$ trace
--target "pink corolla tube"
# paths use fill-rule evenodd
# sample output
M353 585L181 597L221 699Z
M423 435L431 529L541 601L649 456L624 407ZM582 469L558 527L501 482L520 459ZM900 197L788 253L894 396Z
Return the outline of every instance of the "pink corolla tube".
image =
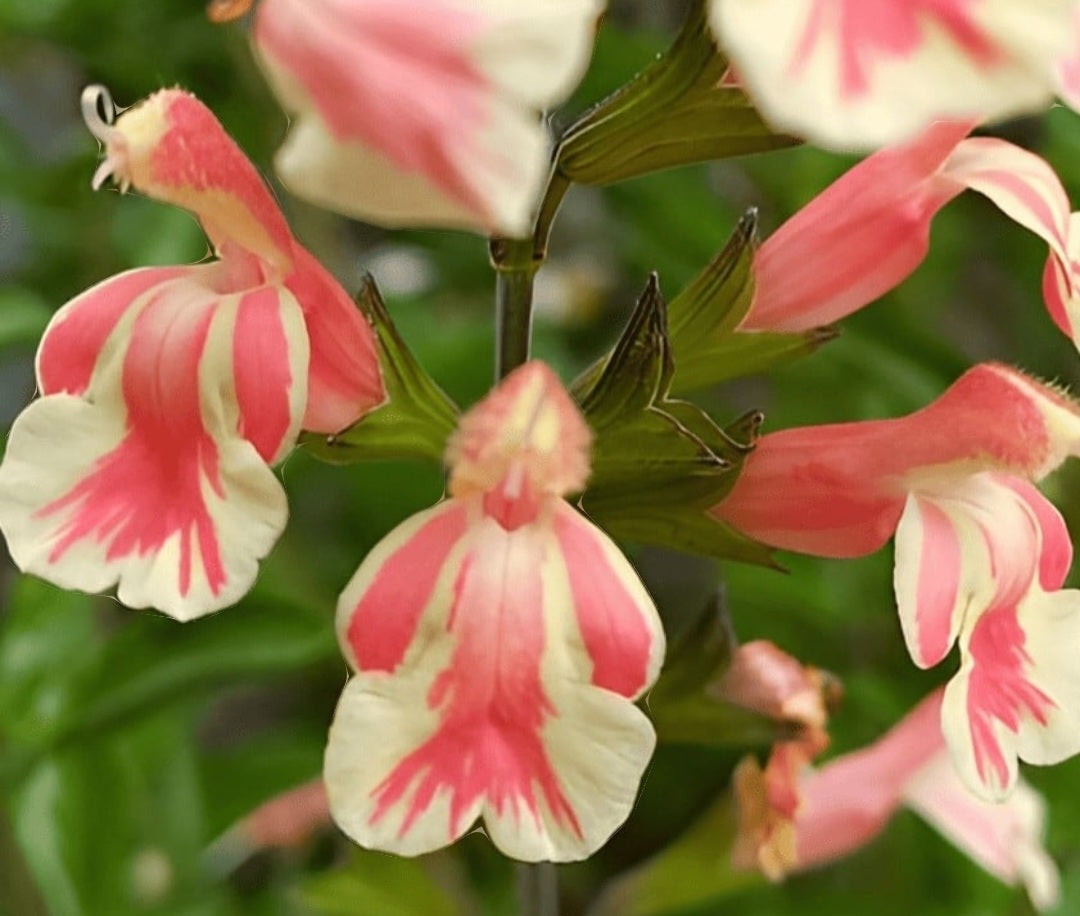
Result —
M912 659L922 668L938 664L958 642L962 666L946 690L941 724L960 775L971 788L989 798L1003 798L1017 781L1017 758L1036 764L1056 763L1080 751L1080 673L1071 654L1080 641L1080 592L1060 589L1072 560L1072 544L1060 514L1032 484L1080 450L1080 408L1060 392L1008 367L985 363L970 370L930 406L903 418L792 429L762 436L729 496L713 510L716 517L746 534L777 547L825 557L856 557L874 552L895 536L895 592L904 636Z
M651 725L634 703L656 680L665 642L657 612L632 568L613 543L563 498L583 488L588 472L589 431L577 408L550 369L535 361L517 369L465 416L448 449L449 498L405 521L371 551L341 595L337 616L339 640L354 674L341 697L330 733L324 772L331 812L341 828L361 845L412 856L449 844L481 819L494 844L508 856L527 861L585 859L627 818L656 740Z
M94 187L111 175L119 185L192 211L205 229L218 259L192 266L139 268L104 281L62 306L47 327L36 358L40 395L14 422L0 469L0 525L17 566L67 588L96 592L118 585L118 599L132 607L155 607L182 621L231 605L245 593L288 518L285 493L271 469L291 448L301 427L332 433L352 423L386 399L371 330L337 283L292 236L271 195L254 168L201 101L180 90L161 90L111 122L111 102L103 89L94 86L84 94L84 115L107 150Z
M255 48L271 86L295 120L276 162L279 175L292 192L336 212L391 226L432 225L459 227L513 236L526 236L550 165L550 139L540 111L563 100L575 86L589 59L603 0L263 0L257 10L253 34Z
M835 150L867 150L908 139L935 120L954 118L992 121L1047 108L1058 90L1067 97L1075 81L1068 65L1080 47L1074 22L1080 6L1076 0L710 0L710 19L714 34L758 106L775 126Z
M1056 325L1080 346L1080 225L1074 225L1069 199L1053 169L1041 158L1001 139L968 137L972 123L943 122L932 125L908 143L878 151L855 166L789 219L761 245L754 259L755 290L752 305L738 330L800 332L835 322L876 300L908 277L926 257L932 220L939 210L967 188L985 195L1009 217L1047 242L1049 250L1043 285L1045 304Z
M1061 894L1058 870L1043 846L1046 807L1042 797L1023 781L1004 803L990 803L973 796L951 767L940 727L941 690L919 703L907 716L871 746L837 757L817 769L807 766L794 776L770 762L763 772L750 758L736 769L735 786L740 819L736 848L738 866L759 868L775 881L790 873L825 865L856 851L881 834L895 812L904 806L914 811L986 871L1008 885L1023 885L1037 910L1052 909ZM794 796L793 805L774 803Z

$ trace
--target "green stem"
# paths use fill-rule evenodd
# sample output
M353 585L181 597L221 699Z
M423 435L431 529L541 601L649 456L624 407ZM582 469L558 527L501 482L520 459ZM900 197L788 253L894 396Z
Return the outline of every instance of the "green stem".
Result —
M559 916L559 907L557 874L555 864L548 862L542 862L533 865L521 863L517 867L517 886L520 905L519 916Z
M496 380L500 380L529 359L531 341L533 282L541 262L535 257L532 239L493 239L490 246L491 263L496 272L496 335L495 372Z

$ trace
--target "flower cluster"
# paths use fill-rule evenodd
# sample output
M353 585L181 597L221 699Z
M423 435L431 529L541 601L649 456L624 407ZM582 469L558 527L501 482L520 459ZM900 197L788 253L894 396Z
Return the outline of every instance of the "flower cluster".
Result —
M837 857L877 834L900 804L916 810L1004 882L1025 884L1037 907L1056 899L1057 875L1040 843L1044 812L1017 763L1052 764L1080 753L1080 591L1064 588L1073 546L1061 514L1035 485L1080 450L1080 407L1066 392L998 362L976 364L931 404L908 416L758 433L749 421L722 429L700 409L668 396L674 371L695 341L675 343L656 279L611 358L568 390L548 365L527 359L528 303L516 362L488 395L461 416L445 447L446 497L398 524L365 556L337 602L337 640L351 671L330 730L322 785L304 789L299 831L328 814L361 846L415 856L451 843L481 821L496 848L524 862L581 860L600 848L629 815L658 736L638 702L658 679L666 641L660 615L629 560L586 512L591 493L608 513L647 496L686 511L716 543L849 559L895 544L895 601L908 654L920 669L937 666L958 646L959 671L876 744L816 767L829 742L823 677L761 640L740 647L701 700L706 722L722 702L796 727L761 764L747 758L732 776L742 818L733 856L775 878ZM736 137L762 136L762 150L793 142L786 131L833 148L873 151L752 251L742 289L711 327L748 352L773 335L802 335L843 319L900 284L926 256L933 217L964 190L974 190L1049 246L1041 293L1052 321L1080 348L1080 224L1052 167L1028 150L973 130L1007 116L1080 100L1080 0L696 0L687 29L653 75L631 83L552 143L544 112L567 98L586 67L603 7L601 0L261 0L250 26L255 55L293 124L275 163L285 187L322 207L386 225L466 228L488 235L500 282L531 283L562 195L579 174L597 185L700 157ZM105 280L60 307L37 350L38 396L14 422L0 469L0 525L17 566L69 589L116 592L121 603L189 620L240 601L287 522L286 492L274 470L307 431L328 442L390 427L405 413L404 344L362 309L291 232L271 190L205 105L182 89L162 89L116 116L107 92L93 86L83 95L83 117L105 152L92 186L108 181L194 214L210 242L213 257L197 265L137 268ZM671 545L685 534L643 512L632 530ZM679 142L632 144L641 114ZM723 95L735 127L694 117ZM252 831L290 842L273 809ZM604 131L630 140L602 155ZM679 298L712 301L708 282Z

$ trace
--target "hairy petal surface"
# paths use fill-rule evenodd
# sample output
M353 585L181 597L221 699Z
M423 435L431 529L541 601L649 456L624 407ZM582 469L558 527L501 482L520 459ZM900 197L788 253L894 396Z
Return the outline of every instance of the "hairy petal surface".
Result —
M1080 446L1080 417L1074 404L1054 389L1004 365L987 363L974 366L933 403L903 418L798 428L768 434L759 439L730 495L712 513L748 535L774 546L820 556L849 557L870 553L884 545L898 525L909 493L934 491L980 471L997 469L1036 480L1053 469Z

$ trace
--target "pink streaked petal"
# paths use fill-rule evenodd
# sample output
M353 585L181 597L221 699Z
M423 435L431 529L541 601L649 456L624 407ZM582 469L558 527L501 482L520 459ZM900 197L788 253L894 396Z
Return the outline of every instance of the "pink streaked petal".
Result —
M233 372L239 419L239 435L253 444L262 459L270 465L280 459L294 444L304 412L308 356L308 341L300 308L290 294L281 287L263 287L238 297L233 335Z
M956 638L968 597L961 588L963 553L958 532L948 514L932 501L911 494L896 529L894 585L901 622L910 655L919 667L927 668L937 664L946 656Z
M482 815L494 842L508 855L528 861L583 859L600 845L627 815L653 743L652 730L640 712L619 696L584 683L587 674L563 648L562 603L552 604L551 577L559 573L548 565L555 550L553 537L543 526L527 525L510 532L483 515L466 536L464 549L450 564L457 569L450 588L438 587L418 626L427 634L424 645L393 673L363 671L346 687L332 728L325 769L332 814L345 831L362 845L413 855L442 846L464 833Z
M1046 106L1057 78L1054 65L1068 49L1074 5L1068 0L1019 5L1008 0L712 0L712 27L761 110L778 126L836 150L866 149L904 140L935 120L951 118L997 119Z
M1039 565L1039 582L1044 591L1054 591L1062 587L1072 562L1073 550L1071 538L1060 512L1034 486L1024 479L998 474L996 478L998 483L1012 490L1025 504L1037 521L1041 538L1041 547Z
M591 683L635 700L657 677L664 652L664 633L656 609L629 562L604 533L563 501L555 507L554 525L555 535L567 570L573 602L586 651L592 662Z
M373 330L340 285L308 251L297 243L291 249L294 271L285 281L285 286L295 297L302 310L310 346L310 359L307 382L308 400L303 421L303 428L317 432L338 433L386 401L386 393L377 356Z
M982 615L970 630L961 635L962 667L947 688L941 721L957 768L969 787L984 798L997 799L1006 796L1016 781L1017 757L1036 764L1055 763L1080 751L1080 681L1072 654L1080 636L1080 593L1071 590L1045 593L1036 584L1017 606L1001 605Z
M80 394L87 388L106 342L127 310L135 306L142 295L157 286L184 274L190 268L178 267L152 267L129 271L103 281L65 304L54 316L45 332L37 357L38 384L43 394L67 393Z
M447 462L451 469L449 489L452 495L462 496L477 492L492 493L500 488L503 492L502 504L515 495L561 496L582 490L589 472L588 455L591 433L580 411L552 369L545 364L535 360L516 369L463 417L447 448Z
M397 528L371 551L340 597L337 615L338 632L344 654L356 670L391 672L401 664L418 633L419 624L430 604L451 600L447 592L454 584L443 571L465 533L469 520L469 507L462 502L448 501L414 516Z
M1071 264L1071 269L1066 270L1057 256L1051 251L1044 265L1042 284L1043 298L1052 319L1060 330L1075 341L1079 335L1074 327L1075 323L1071 314L1075 308L1074 304L1076 285L1074 277L1076 266Z
M540 6L433 0L422 9L383 0L356 5L334 0L270 0L259 7L253 36L268 76L286 108L300 116L277 161L285 181L299 193L344 213L395 225L426 222L525 235L546 170L548 139L536 111L565 97L585 67L599 10L596 0L555 0Z
M254 449L228 426L227 383L232 365L233 316L209 290L181 279L167 282L146 295L138 314L126 316L126 347L96 372L85 400L62 394L47 396L29 407L14 426L0 479L1 517L15 559L22 567L65 586L96 592L118 582L120 600L134 607L154 606L179 619L189 619L235 602L253 583L258 564L283 528L287 511L282 487Z
M993 803L974 797L961 780L943 748L936 754L905 784L903 793L905 803L986 871L1008 885L1023 884L1034 906L1040 911L1052 908L1060 897L1060 880L1056 866L1043 845L1045 826L1045 802L1037 792L1021 780L1012 794L1004 802Z
M986 196L1011 218L1043 239L1063 264L1069 264L1068 247L1070 208L1068 197L1057 175L1045 160L1015 145L996 138L976 137L961 142L944 167L943 174Z
M798 332L836 322L887 293L915 270L928 252L930 224L937 211L963 190L963 185L939 175L940 168L971 129L972 123L935 124L905 146L879 151L854 167L788 220L762 244L754 259L755 290L753 304L739 327L743 330ZM816 268L822 262L831 265L827 272Z

